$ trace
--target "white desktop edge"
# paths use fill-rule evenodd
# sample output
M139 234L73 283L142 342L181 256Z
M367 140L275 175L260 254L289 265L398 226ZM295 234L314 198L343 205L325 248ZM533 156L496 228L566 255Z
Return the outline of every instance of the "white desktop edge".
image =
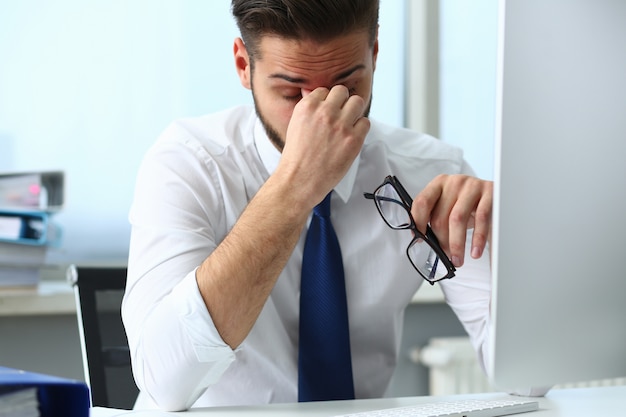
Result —
M308 403L273 404L267 405L205 408L184 412L170 413L154 410L120 410L97 407L91 410L91 417L112 417L117 416L140 417L211 416L250 417L307 415L305 416L333 416L341 414L412 405L437 401L450 401L469 398L476 399L495 399L511 397L501 393L487 393L485 394L470 394L436 397L412 397ZM521 414L520 416L555 417L559 416L578 417L600 416L605 417L623 417L626 409L626 386L562 389L550 391L545 397L532 397L539 402L539 411Z

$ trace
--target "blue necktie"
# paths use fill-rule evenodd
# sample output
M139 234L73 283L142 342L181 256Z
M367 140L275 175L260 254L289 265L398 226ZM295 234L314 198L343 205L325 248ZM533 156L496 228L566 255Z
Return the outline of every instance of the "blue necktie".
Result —
M299 383L298 396L300 402L311 401L354 399L354 395L345 282L340 247L330 219L330 192L322 202L315 207L307 235L304 249L301 281L299 347Z

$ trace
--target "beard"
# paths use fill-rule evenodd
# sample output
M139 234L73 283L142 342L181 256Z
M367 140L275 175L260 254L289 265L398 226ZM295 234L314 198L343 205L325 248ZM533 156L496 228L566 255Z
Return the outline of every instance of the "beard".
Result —
M282 153L285 145L285 139L280 134L269 122L263 115L260 108L255 94L253 84L251 88L255 111L264 128L269 139L276 148ZM368 103L362 116L368 118L371 108L372 100L372 96L371 95Z
M285 145L285 141L278 132L267 120L263 115L261 111L253 88L252 89L252 93L255 110L257 116L261 122L269 139L274 146L282 153Z

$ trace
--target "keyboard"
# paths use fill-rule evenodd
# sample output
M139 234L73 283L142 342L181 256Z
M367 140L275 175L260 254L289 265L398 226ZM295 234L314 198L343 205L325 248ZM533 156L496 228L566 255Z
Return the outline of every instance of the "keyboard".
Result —
M440 417L444 416L451 417L495 417L534 411L538 410L538 401L518 399L487 400L467 399L465 400L441 401L394 408L353 413L335 416L336 417Z

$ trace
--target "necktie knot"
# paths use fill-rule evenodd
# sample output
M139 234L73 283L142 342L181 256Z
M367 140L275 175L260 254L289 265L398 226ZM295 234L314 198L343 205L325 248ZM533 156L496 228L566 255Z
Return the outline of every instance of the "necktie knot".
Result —
M314 209L314 213L318 216L322 217L326 217L326 218L330 216L330 209L331 197L332 191L326 195L326 196Z

